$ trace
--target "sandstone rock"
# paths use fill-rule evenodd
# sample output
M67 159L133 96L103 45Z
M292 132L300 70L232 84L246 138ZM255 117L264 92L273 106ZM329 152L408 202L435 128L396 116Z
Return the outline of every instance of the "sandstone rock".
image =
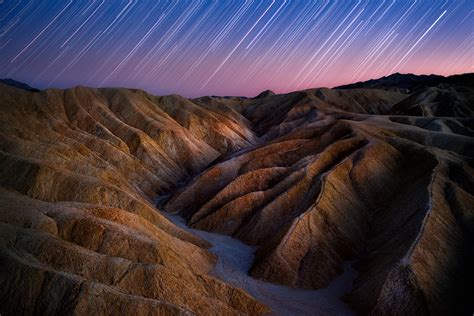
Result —
M76 88L63 90L51 89L36 92L0 84L0 314L201 314L264 314L271 310L246 292L211 275L217 257L208 251L210 243L171 222L152 202L158 197L165 211L181 214L193 228L230 235L258 248L249 272L254 278L295 288L322 289L336 279L348 261L354 262L358 275L345 299L357 313L379 315L470 313L473 285L474 186L473 89L467 76L452 78L407 78L400 76L338 89L315 89L276 95L267 92L257 98L231 97L209 97L187 99L176 95L157 97L140 90Z

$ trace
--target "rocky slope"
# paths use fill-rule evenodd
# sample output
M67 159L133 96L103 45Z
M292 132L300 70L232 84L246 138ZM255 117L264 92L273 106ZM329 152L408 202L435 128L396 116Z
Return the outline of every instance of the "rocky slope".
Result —
M3 85L0 89L0 200L0 281L0 314L5 315L30 314L186 314L190 313L207 314L261 314L268 309L242 291L207 275L217 259L206 250L208 243L172 224L154 208L151 200L163 190L168 190L181 180L199 171L222 153L254 143L257 139L247 126L248 122L230 109L205 110L185 99L175 96L157 98L140 91L117 89L101 89L77 88L66 90L50 90L34 93Z
M250 294L210 274L217 260L207 241L169 221L162 210L182 215L193 228L229 235L258 248L249 273L257 279L296 288L322 289L339 277L347 261L355 262L357 277L345 301L360 314L441 314L470 311L473 286L474 184L474 134L472 75L413 84L394 89L394 80L374 82L351 89L312 89L278 96L269 90L254 98L228 97L204 97L192 100L177 96L156 97L139 90L77 88L62 90L28 91L0 83L0 283L0 314L189 314L264 314L270 309ZM158 210L152 203L159 200Z
M239 108L242 114L250 120L264 142L223 158L177 192L165 207L166 211L183 213L192 227L234 236L251 245L258 246L257 258L250 273L257 278L290 286L317 289L327 286L342 270L343 262L356 259L359 275L347 300L362 314L445 314L457 309L466 311L472 290L472 275L467 268L472 262L473 210L473 159L474 152L473 125L473 87L443 84L444 87L422 88L437 91L432 96L416 90L410 94L398 91L367 88L347 90L319 89L268 97ZM449 91L443 98L440 91Z

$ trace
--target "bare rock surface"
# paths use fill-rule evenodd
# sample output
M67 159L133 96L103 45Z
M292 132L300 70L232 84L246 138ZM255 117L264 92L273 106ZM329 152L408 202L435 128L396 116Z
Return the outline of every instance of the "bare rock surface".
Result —
M249 270L251 275L262 280L295 288L320 289L327 286L344 271L344 262L355 260L359 274L347 299L354 309L363 314L444 314L453 311L468 311L472 306L468 298L472 293L472 272L467 271L468 263L472 263L472 252L465 245L472 245L473 165L473 86L451 85L415 89L411 94L403 90L368 88L345 90L319 89L266 97L251 104L235 106L250 120L263 142L222 158L175 193L165 206L166 210L181 213L192 227L233 236L252 246L257 246L256 259Z
M179 226L211 243L210 252L217 256L217 262L211 274L226 282L244 290L251 295L271 308L273 315L354 315L353 311L340 299L351 291L352 283L356 276L356 272L352 267L350 262L344 263L344 273L337 277L325 288L318 290L297 289L258 280L248 275L248 271L252 265L256 248L245 244L238 240L229 236L188 228L183 218L171 214L166 216Z
M472 73L460 76L422 78L397 76L335 89L313 89L286 94L264 93L257 98L231 97L205 97L190 100L176 95L157 97L140 90L76 88L34 91L0 83L0 314L5 315L57 314L142 315L170 314L229 315L277 313L282 314L358 314L387 315L460 314L472 312L474 220L474 134ZM164 211L181 215L192 229L173 220Z
M174 96L157 98L140 91L120 89L92 89L80 87L68 90L49 90L35 93L1 85L0 90L0 201L0 314L5 315L59 314L140 315L173 314L263 314L269 309L244 292L210 275L217 258L206 250L210 243L174 225L153 206L152 199L163 190L169 190L181 180L202 169L223 152L253 143L256 139L252 131L246 129L245 120L237 114L216 126L211 123L217 120L211 111L195 110L190 102ZM199 131L199 125L185 123L192 120L210 120L208 129ZM182 110L168 108L173 99ZM229 132L237 129L239 133Z

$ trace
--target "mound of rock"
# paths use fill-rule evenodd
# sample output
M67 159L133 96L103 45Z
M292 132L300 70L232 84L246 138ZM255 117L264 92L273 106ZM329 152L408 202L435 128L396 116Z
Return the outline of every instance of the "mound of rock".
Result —
M157 98L140 91L120 89L102 89L76 88L68 90L49 90L35 93L1 85L0 90L0 227L0 311L3 315L30 314L208 314L262 314L269 309L244 292L209 275L216 258L207 251L208 243L171 223L154 207L152 200L160 192L174 187L177 183L202 169L221 154L255 142L256 137L239 114L229 115L223 110L205 110L177 96Z
M472 118L463 118L473 111L473 87L449 87L449 94L441 99L440 88L430 88L436 95L426 94L416 91L410 95L391 90L364 89L342 90L319 89L278 96L240 108L241 112L250 120L264 142L221 159L177 192L164 208L171 212L181 212L191 226L199 229L231 235L258 247L257 258L249 272L256 278L293 287L316 289L325 287L342 271L344 262L355 260L360 273L347 300L361 314L444 314L454 310L467 311L472 290L472 273L468 267L473 263L471 248L474 234L472 206L474 202ZM431 104L432 111L415 112L420 103ZM394 112L399 115L371 115ZM446 117L435 117L445 110Z
M256 98L232 97L205 97L190 100L176 95L157 97L140 90L76 88L63 90L30 91L20 86L0 83L0 313L4 315L29 314L191 314L260 315L271 310L248 293L216 277L212 272L217 261L209 242L171 222L162 211L181 214L192 228L233 236L258 249L249 272L255 279L301 289L323 289L339 277L350 261L358 274L344 300L356 313L378 315L459 314L471 312L473 294L474 180L474 91L468 75L453 78L398 75L338 89L313 89L286 94L265 92Z

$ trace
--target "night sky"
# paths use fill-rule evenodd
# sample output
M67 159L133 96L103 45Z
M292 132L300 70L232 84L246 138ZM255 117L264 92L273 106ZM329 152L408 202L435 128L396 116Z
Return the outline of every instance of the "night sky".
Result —
M474 1L302 1L221 1L217 0L167 1L63 1L59 0L29 1L0 0L0 78L13 78L39 88L54 87L64 88L79 85L98 87L117 86L141 88L156 94L176 93L190 97L205 95L255 95L262 90L270 89L281 93L313 87L332 86L384 76L395 72L423 74L433 73L447 75L474 71Z

